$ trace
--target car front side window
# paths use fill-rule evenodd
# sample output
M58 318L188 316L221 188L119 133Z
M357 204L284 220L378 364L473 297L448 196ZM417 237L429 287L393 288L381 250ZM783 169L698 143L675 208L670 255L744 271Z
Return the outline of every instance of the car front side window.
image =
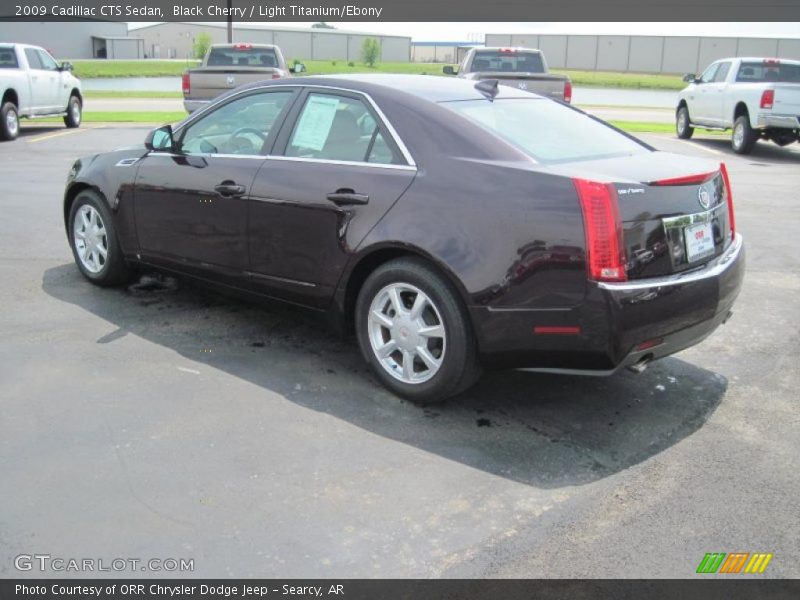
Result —
M713 81L720 64L721 63L714 63L707 68L704 72L700 78L700 83L709 83Z
M294 92L283 90L260 92L247 95L229 102L188 125L180 137L180 151L186 154L264 155L266 151L265 144L276 125L283 110Z
M46 70L54 71L58 70L58 63L46 52L39 50L37 52L43 69Z

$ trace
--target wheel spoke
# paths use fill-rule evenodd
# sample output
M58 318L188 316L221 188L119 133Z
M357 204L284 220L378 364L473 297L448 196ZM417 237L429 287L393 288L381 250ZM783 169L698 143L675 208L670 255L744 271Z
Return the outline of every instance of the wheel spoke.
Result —
M107 249L105 248L101 245L97 246L97 248L100 255L105 259L107 256Z
M410 318L413 320L420 318L424 310L427 303L427 298L423 294L419 293L417 294L410 312Z
M373 310L371 313L372 318L385 328L391 328L394 324L392 319L388 316L381 312L377 310Z
M412 380L414 375L413 366L414 355L410 351L404 350L402 354L403 354L403 366L402 364L404 378L408 381Z
M90 217L86 215L88 214L88 215L92 214L89 211L88 206L86 209L82 209L81 212L81 217L84 228L84 231L90 227L91 225L90 221Z
M424 337L439 338L443 338L445 335L444 327L440 324L435 325L423 327L418 330L418 334Z
M440 360L435 358L430 352L427 347L423 346L418 346L416 350L417 355L418 355L430 370L434 370L438 369L441 364Z
M395 352L398 348L397 344L395 340L391 339L385 344L379 348L375 351L377 356L382 359L388 358L391 354Z

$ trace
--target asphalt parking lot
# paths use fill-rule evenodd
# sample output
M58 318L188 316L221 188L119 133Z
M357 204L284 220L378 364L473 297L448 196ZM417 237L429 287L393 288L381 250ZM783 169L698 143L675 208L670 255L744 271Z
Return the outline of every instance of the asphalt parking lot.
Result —
M0 577L58 576L66 573L15 570L14 556L35 553L67 558L194 558L194 577L692 577L705 552L771 552L775 555L763 577L800 577L799 369L800 225L800 145L782 149L761 142L749 158L731 155L727 138L702 137L690 143L653 135L641 136L658 148L727 161L734 189L737 225L748 245L747 277L731 320L701 345L659 362L639 376L626 372L603 379L506 372L489 373L464 397L436 408L418 408L387 393L368 373L352 341L338 339L310 314L279 304L252 305L184 284L110 289L94 288L78 274L65 238L61 208L64 179L75 157L143 141L146 127L65 129L28 127L17 142L0 144L0 273L0 482Z

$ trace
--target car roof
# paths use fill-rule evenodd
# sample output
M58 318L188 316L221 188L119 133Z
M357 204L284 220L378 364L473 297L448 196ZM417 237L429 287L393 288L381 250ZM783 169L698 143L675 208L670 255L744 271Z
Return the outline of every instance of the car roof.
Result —
M483 100L487 97L475 87L477 81L442 76L389 74L347 74L345 75L328 75L303 77L296 80L300 85L320 85L339 86L367 93L372 91L386 93L392 91L404 92L432 102L439 102L463 100ZM514 88L500 85L496 98L542 98L541 96Z

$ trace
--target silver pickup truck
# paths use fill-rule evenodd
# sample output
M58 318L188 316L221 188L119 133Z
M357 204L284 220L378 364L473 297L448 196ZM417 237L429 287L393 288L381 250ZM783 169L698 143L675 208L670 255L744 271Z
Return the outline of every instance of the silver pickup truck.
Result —
M14 140L19 134L19 118L29 118L62 116L67 127L77 127L81 124L83 103L80 80L71 74L72 66L67 62L60 64L43 48L21 44L0 44L0 115L0 141Z
M499 84L518 88L569 103L572 98L572 86L569 77L549 72L544 55L539 49L486 47L484 48L474 48L468 51L461 63L456 69L449 65L442 68L445 74L456 74L461 78L476 80L496 79Z
M185 109L190 113L205 106L216 97L238 86L266 79L276 79L289 76L289 70L279 47L265 44L236 43L212 45L199 68L187 70L183 75L182 82Z

